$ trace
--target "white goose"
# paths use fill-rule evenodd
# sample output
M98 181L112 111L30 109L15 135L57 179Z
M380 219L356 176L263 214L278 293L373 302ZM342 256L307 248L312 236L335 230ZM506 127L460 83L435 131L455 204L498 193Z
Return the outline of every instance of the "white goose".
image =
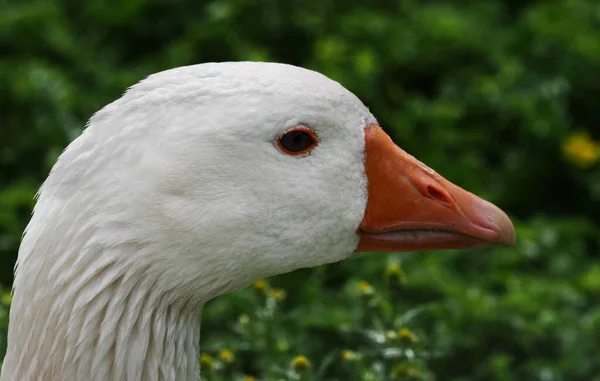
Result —
M200 323L201 308L208 300L268 276L342 260L357 251L409 251L514 244L516 235L509 219L500 209L447 181L393 144L361 101L337 83L315 72L283 64L246 63L211 63L173 69L150 76L93 116L85 132L65 149L40 190L38 202L19 251L9 329L8 348L0 381L197 380Z

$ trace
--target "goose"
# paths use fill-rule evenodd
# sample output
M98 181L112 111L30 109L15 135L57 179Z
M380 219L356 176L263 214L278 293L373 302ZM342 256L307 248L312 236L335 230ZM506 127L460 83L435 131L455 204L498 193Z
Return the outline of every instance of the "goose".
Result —
M128 89L122 97L92 115L85 130L61 154L38 193L34 211L23 237L16 264L7 349L0 381L196 380L199 374L200 317L203 305L210 299L270 276L342 260L360 251L395 252L514 245L516 232L508 216L494 205L453 184L394 144L365 105L342 85L317 72L285 64L248 62L207 63L177 68L153 74Z

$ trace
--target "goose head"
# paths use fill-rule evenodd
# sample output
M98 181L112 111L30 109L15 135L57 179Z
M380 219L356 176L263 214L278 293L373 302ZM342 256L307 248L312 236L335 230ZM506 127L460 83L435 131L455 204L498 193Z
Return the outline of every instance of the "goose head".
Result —
M168 346L195 357L198 322L192 317L211 298L276 274L343 260L357 251L412 251L514 244L515 234L510 220L500 209L451 183L394 144L360 100L341 85L316 72L278 63L204 63L165 71L148 77L92 117L85 131L61 155L43 186L19 251L7 354L3 372L19 379L93 379L127 374L129 380L150 379L150 374L164 374L166 379L193 379L196 368L165 359ZM46 354L29 364L24 363L35 350ZM165 326L156 331L157 319Z

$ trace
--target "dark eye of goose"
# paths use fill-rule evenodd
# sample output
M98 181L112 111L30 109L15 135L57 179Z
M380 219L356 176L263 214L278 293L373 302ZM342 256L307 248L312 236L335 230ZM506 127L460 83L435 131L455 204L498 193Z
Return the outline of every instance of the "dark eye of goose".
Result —
M300 155L308 152L316 146L318 142L316 134L309 128L304 126L299 126L287 131L287 132L280 136L277 142L280 149L285 153L291 155Z

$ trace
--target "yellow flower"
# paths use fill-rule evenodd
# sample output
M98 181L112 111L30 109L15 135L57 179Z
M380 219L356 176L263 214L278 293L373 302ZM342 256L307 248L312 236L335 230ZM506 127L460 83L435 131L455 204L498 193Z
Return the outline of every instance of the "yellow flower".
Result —
M592 166L597 162L600 157L600 144L591 139L587 133L577 133L571 135L563 142L562 147L563 153L566 157L568 159L576 165L583 168L587 168Z
M279 301L281 301L285 299L286 295L286 291L280 288L273 288L271 292L271 296L274 300Z
M304 356L300 355L295 357L292 361L291 366L293 370L297 373L304 373L310 366L310 361Z
M263 292L267 293L266 292L269 288L269 283L265 280L257 280L253 285L253 287L258 291Z
M243 314L239 316L238 321L239 324L244 325L248 324L250 320L249 316L245 314Z
M362 375L362 380L365 381L377 381L381 379L372 371L367 369L366 371L365 369Z
M243 381L257 381L257 379L255 377L251 376L244 376L242 380Z
M8 293L3 293L1 297L1 302L6 305L11 305L12 301L12 294Z
M391 264L386 267L384 274L384 279L391 285L403 285L405 278L405 274L401 267L397 264Z
M384 333L385 340L393 340L397 338L398 336L398 335L395 331L391 330L389 330Z
M354 351L350 350L343 350L341 353L341 357L343 361L351 362L355 361L360 360L362 356L358 353Z
M357 290L359 294L364 295L371 295L374 293L374 289L372 285L365 281L360 281L357 285Z
M405 377L408 376L410 367L405 363L398 363L392 370L391 375L392 379L400 379Z
M398 379L399 380L422 380L423 376L420 370L416 368L411 367L405 363L398 363L392 370L391 374L391 378L394 380Z
M199 356L199 362L201 367L203 371L208 371L212 370L214 366L214 362L213 357L208 354L204 353Z
M228 349L223 349L219 351L218 355L219 359L225 362L232 362L234 359L234 355L232 351Z
M403 328L398 331L398 335L400 339L406 342L410 342L413 343L419 340L418 339L417 337L410 329L406 328Z

